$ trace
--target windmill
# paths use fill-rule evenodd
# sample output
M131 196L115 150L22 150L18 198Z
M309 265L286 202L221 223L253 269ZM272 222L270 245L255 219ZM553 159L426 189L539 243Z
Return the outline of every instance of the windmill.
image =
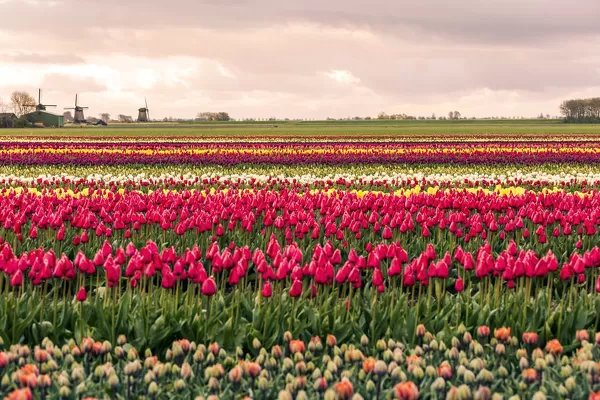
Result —
M38 111L46 111L46 107L56 107L56 105L44 104L42 104L41 99L41 94L42 90L40 88L38 91L38 104L28 104L24 106L29 107L35 107L35 110Z
M88 122L85 119L83 111L84 109L88 109L90 107L83 107L78 105L78 96L76 93L75 102L75 107L73 108L65 108L65 110L74 110L74 116L73 123L84 123Z
M137 121L140 122L148 122L150 121L149 114L149 110L146 99L145 97L145 107L139 108L138 111L138 117Z

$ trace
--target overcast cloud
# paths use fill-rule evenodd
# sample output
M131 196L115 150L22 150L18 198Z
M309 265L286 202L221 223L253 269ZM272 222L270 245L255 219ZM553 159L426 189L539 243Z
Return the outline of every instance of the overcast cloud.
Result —
M375 115L380 111L418 115L444 114L455 109L467 116L534 116L541 112L556 115L561 99L600 95L600 1L596 0L453 0L369 0L305 0L301 1L271 0L149 1L133 0L0 0L0 96L6 101L13 90L24 89L33 93L43 86L45 102L71 108L76 91L92 116L104 112L135 115L147 96L152 117L191 117L201 111L228 111L234 118L265 117L315 118Z

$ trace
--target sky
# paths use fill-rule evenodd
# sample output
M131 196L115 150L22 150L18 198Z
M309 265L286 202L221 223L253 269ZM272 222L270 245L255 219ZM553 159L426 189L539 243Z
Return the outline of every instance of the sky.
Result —
M427 116L457 110L466 117L557 115L561 100L600 95L600 0L368 0L168 0L0 0L0 96L6 104L12 90L25 90L37 95L37 88L43 88L43 101L60 106L48 111L63 112L63 107L73 107L75 93L79 93L80 105L89 106L88 115L96 116L104 112L136 116L146 97L152 118L174 117L191 118L199 112L227 111L233 118L303 118L314 119L374 116L380 112Z

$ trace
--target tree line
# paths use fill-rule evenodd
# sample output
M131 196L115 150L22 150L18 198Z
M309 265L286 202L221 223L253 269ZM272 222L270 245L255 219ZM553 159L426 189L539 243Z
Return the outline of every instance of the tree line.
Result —
M577 99L566 100L560 105L559 109L565 120L565 122L572 123L600 123L600 97L595 98Z

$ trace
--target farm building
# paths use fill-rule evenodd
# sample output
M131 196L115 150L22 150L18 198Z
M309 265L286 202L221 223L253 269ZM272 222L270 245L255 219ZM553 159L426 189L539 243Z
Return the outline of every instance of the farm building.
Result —
M17 116L13 113L0 113L0 128L9 128L13 127L16 120L17 120Z
M24 116L29 122L34 124L41 123L45 126L58 127L64 127L64 116L52 113L42 110L37 110Z

